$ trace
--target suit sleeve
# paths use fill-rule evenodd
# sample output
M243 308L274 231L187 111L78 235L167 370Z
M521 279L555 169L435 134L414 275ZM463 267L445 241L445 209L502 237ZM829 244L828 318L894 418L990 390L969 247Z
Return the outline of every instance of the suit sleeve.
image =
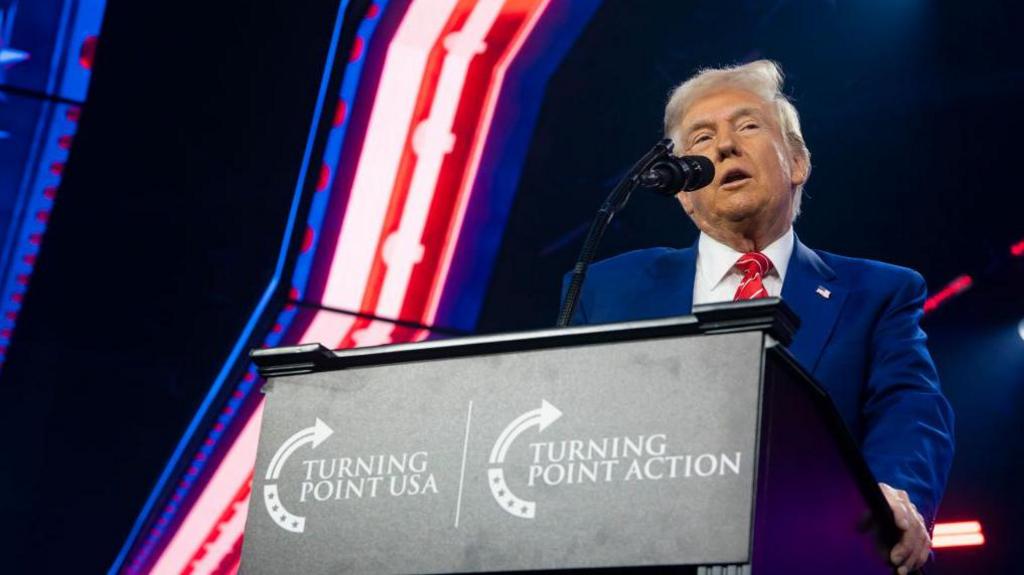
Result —
M870 372L863 412L866 432L863 447L865 458L878 480L907 492L930 528L946 485L953 454L953 411L940 389L937 372L926 346L926 335L920 327L926 293L926 283L918 273L912 272L894 294L880 317L871 341Z

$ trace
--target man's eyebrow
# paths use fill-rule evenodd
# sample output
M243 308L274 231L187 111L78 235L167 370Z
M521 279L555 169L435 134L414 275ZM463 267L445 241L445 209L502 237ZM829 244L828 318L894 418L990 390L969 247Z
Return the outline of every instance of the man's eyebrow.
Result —
M714 122L710 120L701 120L688 127L683 132L688 135L701 129L714 127Z
M734 111L729 115L728 120L731 122L743 116L751 116L760 117L761 113L759 109L754 107L743 107ZM684 130L684 132L687 136L698 130L705 128L714 128L714 121L710 120L700 120Z
M758 108L750 107L745 107L735 110L729 117L729 121L734 121L739 118L745 116L751 116L760 117L761 112Z

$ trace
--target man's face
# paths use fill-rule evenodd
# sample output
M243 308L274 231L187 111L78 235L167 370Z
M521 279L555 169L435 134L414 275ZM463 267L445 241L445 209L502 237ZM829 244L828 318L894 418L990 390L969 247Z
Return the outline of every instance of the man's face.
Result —
M780 128L773 106L751 92L733 88L728 88L705 95L695 101L682 119L681 149L675 152L684 155L705 155L715 164L715 180L698 191L680 194L679 199L700 229L713 236L740 231L752 237L779 236L787 230L792 220L793 188L806 180L807 164L803 157L790 152Z

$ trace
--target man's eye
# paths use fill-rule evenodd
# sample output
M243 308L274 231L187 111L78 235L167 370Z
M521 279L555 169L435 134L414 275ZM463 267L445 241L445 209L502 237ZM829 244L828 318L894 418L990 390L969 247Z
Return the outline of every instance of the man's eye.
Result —
M760 126L754 123L747 123L749 124L745 124L739 129L743 130L752 129L756 129Z
M700 143L702 142L710 139L710 135L706 134L703 134L698 136L693 140L694 145L695 144Z

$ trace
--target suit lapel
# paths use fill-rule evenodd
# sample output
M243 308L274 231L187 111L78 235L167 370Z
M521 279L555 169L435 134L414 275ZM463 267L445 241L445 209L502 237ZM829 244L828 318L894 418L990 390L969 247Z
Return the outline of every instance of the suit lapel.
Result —
M831 335L848 292L834 272L819 256L796 238L782 291L782 298L801 319L801 325L788 349L808 371L814 372L824 347ZM692 247L673 251L657 259L648 271L655 281L651 282L652 290L635 303L639 308L632 311L638 317L655 318L691 314L698 251L696 242Z
M691 314L697 251L696 242L692 247L676 250L657 259L649 270L654 280L650 284L653 288L644 305L651 306L646 317L667 317Z
M801 324L788 350L808 371L813 372L820 358L822 351L832 332L843 304L847 296L847 289L842 286L833 270L813 251L795 239L794 248L787 271L782 292L783 299L800 318Z

